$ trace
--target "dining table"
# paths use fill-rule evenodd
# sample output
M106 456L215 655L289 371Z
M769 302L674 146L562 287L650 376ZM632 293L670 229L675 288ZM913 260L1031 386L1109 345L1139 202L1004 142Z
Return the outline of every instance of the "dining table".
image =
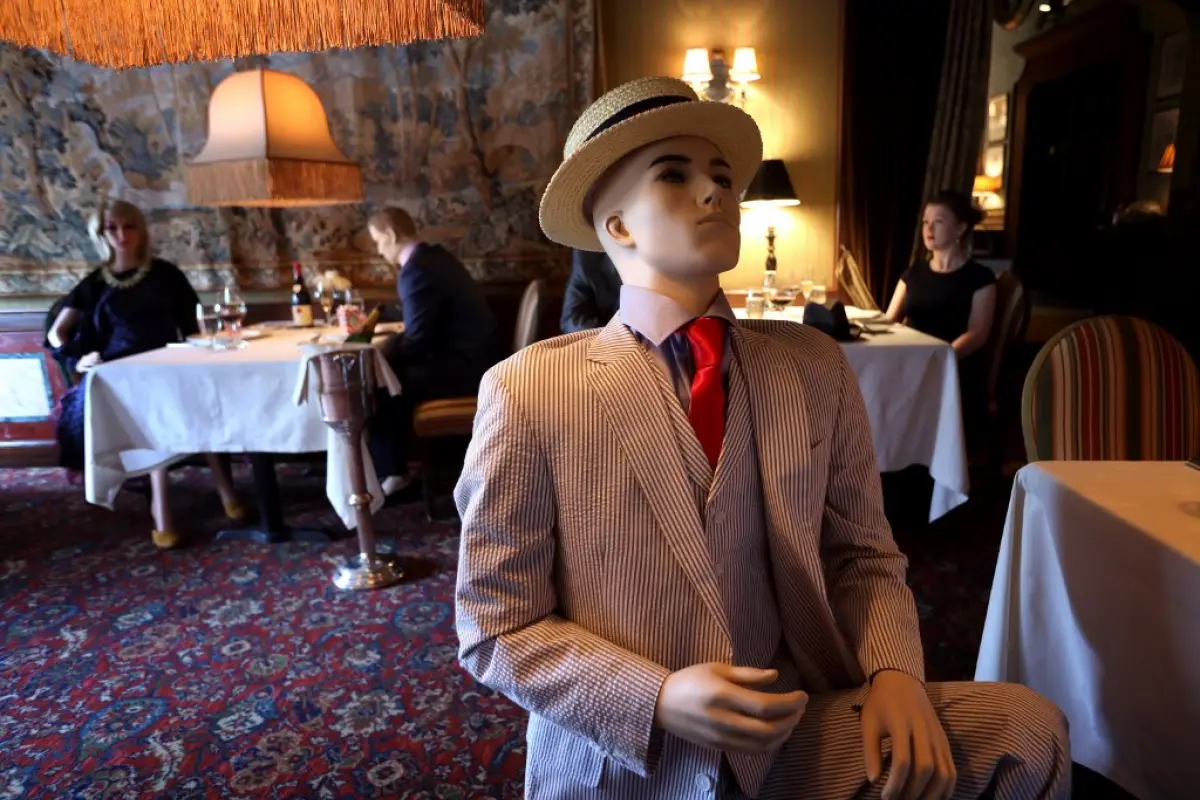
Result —
M858 381L870 423L878 469L882 472L897 472L916 465L927 467L934 484L928 518L932 522L968 500L969 474L955 353L948 343L904 325L884 323L877 312L849 307L846 314L860 330L858 337L839 343ZM783 311L766 311L761 318L803 324L803 307L793 306ZM746 319L745 308L735 308L736 317Z
M1015 478L989 602L974 679L1013 682L1029 686L1056 704L1068 719L1073 760L1101 774L1142 800L1195 798L1200 781L1200 601L1200 472L1182 462L1042 461L1021 468Z
M334 431L323 421L315 398L297 403L299 381L309 381L307 362L317 350L335 348L343 337L335 328L294 328L282 323L245 328L241 348L221 349L201 337L101 364L90 371L85 382L85 494L88 502L111 508L122 485L130 478L172 465L196 453L247 454L252 466L259 517L258 526L221 531L217 538L275 542L290 540L329 540L325 531L287 526L281 504L274 462L279 454L316 454L338 449ZM350 478L346 459L326 460L326 495L347 528L355 527L354 510L349 502ZM384 500L370 455L364 443L364 465L374 512ZM402 323L379 327L382 334L402 331ZM377 368L389 370L382 358Z

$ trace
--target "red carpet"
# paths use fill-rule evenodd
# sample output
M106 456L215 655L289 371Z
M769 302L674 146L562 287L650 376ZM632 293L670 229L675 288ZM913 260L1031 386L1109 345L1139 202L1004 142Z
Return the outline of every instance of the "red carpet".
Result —
M458 667L452 620L457 537L454 525L426 523L417 508L387 509L376 518L382 533L394 536L397 551L409 558L413 580L398 588L371 593L339 593L328 580L335 562L355 549L349 540L328 546L201 544L164 554L151 545L146 498L124 491L114 513L89 505L59 471L0 472L0 782L0 798L249 798L519 797L522 793L524 712L475 683ZM993 500L982 498L937 526L897 534L910 557L932 680L971 677L1003 518L1003 490ZM174 507L189 532L212 534L224 521L204 471L185 469L175 473ZM281 468L290 521L340 530L324 498L323 481Z
M414 523L412 510L389 510L379 516L417 578L396 589L370 593L341 593L328 580L335 561L355 550L348 540L326 547L291 545L268 547L230 543L158 553L150 542L146 499L126 491L115 513L86 505L80 489L68 486L58 472L0 473L0 793L0 798L265 798L520 797L525 715L506 700L475 684L457 665L452 618L457 538L453 527ZM183 470L173 500L192 530L215 530L220 524L219 504L201 471ZM300 520L336 529L318 481L288 476L287 508L301 508Z

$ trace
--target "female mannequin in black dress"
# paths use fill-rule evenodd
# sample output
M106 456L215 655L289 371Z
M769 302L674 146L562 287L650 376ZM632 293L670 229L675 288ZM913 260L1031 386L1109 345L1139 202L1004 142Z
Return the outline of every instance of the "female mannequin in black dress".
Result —
M945 190L925 207L923 219L923 241L930 254L929 260L914 263L901 276L886 315L893 322L901 321L910 327L949 342L957 357L964 422L969 435L985 406L985 367L977 354L986 343L991 332L996 297L995 276L991 269L970 259L965 244L971 231L982 219L982 213L961 193Z
M74 371L84 378L64 396L58 424L58 436L62 465L71 470L84 469L84 409L87 372L102 362L163 347L198 331L196 312L199 299L183 273L172 263L148 256L149 240L145 220L139 208L121 200L104 207L89 223L89 231L108 260L88 275L66 297L64 306L48 331L47 344ZM167 501L168 473L165 468L151 471L151 508L155 524L152 539L161 548L177 547L183 539L177 534ZM236 497L229 475L216 455L206 456L227 514L239 520L246 514Z

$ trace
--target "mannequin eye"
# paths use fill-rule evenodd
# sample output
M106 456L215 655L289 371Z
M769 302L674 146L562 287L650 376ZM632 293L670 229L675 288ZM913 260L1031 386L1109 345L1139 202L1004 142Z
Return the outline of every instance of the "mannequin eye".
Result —
M732 189L732 181L730 177L723 175L718 175L713 177L713 182L725 189Z
M671 183L685 183L686 177L682 171L674 167L665 169L660 175L658 179L661 181Z

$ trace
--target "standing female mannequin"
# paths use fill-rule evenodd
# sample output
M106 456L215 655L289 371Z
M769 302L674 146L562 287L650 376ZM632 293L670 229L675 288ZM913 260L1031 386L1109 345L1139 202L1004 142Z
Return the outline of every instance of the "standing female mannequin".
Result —
M886 315L892 321L903 321L910 327L949 342L959 361L960 390L965 424L971 429L986 400L984 396L985 369L976 354L988 340L993 320L996 294L994 273L989 268L970 259L965 243L971 231L983 216L964 194L945 190L925 207L923 221L923 239L931 259L913 264L901 276Z
M182 272L174 264L149 256L149 239L144 217L137 207L121 200L101 208L89 221L89 232L107 260L67 294L64 306L48 331L47 346L67 362L69 369L85 378L64 396L58 429L62 466L81 471L84 465L85 386L88 372L102 362L155 349L197 332L196 306L200 300ZM151 472L151 509L155 524L152 536L156 545L164 549L178 546L183 539L176 531L167 501L168 477L165 467ZM217 456L209 454L207 458L228 517L241 520L245 513L236 496L229 476Z

